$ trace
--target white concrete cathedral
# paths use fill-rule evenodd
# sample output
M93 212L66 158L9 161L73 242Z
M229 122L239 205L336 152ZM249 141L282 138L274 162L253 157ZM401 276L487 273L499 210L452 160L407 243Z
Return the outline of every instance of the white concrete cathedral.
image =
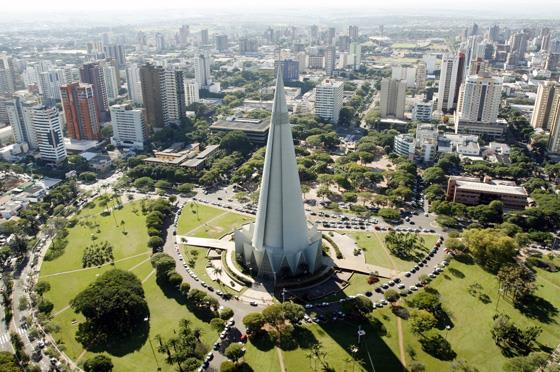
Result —
M255 222L235 232L234 237L237 258L248 267L257 272L258 277L267 277L276 280L280 276L288 276L316 272L321 266L322 253L321 248L322 235L312 223L308 224L305 214L295 153L281 71L279 68L272 111L272 115L268 138L257 213Z

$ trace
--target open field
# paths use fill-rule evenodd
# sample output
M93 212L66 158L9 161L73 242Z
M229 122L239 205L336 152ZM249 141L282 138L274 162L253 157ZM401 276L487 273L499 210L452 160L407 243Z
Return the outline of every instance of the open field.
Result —
M183 318L190 320L193 326L202 329L202 341L209 346L216 339L216 333L208 324L197 318L188 310L184 304L167 294L157 285L151 264L149 260L151 252L147 245L148 237L145 224L145 218L142 214L139 201L124 205L123 209L115 211L118 228L115 224L115 220L112 215L102 216L103 207L85 208L78 216L80 221L87 221L96 227L91 229L83 224L79 224L69 229L68 245L63 255L49 262L44 262L41 272L40 280L48 281L51 285L51 290L44 296L54 304L52 324L58 326L58 331L52 334L72 359L82 362L94 354L84 351L83 347L74 339L78 324L84 319L81 315L75 313L68 306L71 300L100 274L114 267L132 272L142 281L150 313L150 323L149 338L140 343L123 344L117 349L107 351L115 366L115 371L132 371L141 366L143 370L157 370L157 363L165 371L171 371L176 369L164 363L164 355L155 351L155 356L149 341L157 349L156 335L160 335L164 338L169 337L177 327L179 320ZM81 261L83 249L90 243L92 229L100 242L108 239L112 244L116 264L108 264L101 267L82 269ZM125 224L121 228L119 220L124 220ZM123 228L128 234L122 233Z

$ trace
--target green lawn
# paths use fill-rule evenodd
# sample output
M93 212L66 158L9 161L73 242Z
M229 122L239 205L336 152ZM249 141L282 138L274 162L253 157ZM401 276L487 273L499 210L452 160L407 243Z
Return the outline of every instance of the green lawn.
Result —
M366 261L368 263L401 271L407 271L414 265L414 261L405 261L391 254L384 243L384 239L387 233L377 232L356 232L349 235L354 238L358 246L364 250ZM434 245L437 240L437 236L432 234L420 234L424 240L426 249L424 252L417 252L418 254L423 256Z
M376 371L403 371L402 366L394 350L398 350L397 329L396 321L387 308L376 312L375 316L383 325L383 330L375 330L367 323L359 324L352 321L340 321L335 323L306 325L302 330L296 332L297 347L287 350L282 350L283 360L286 371L306 371L321 370L321 361L309 358L313 344L320 344L322 351L326 353L325 362L336 371L351 371L353 366L355 371L373 371L372 362ZM245 359L255 371L280 371L276 349L268 347L261 350L249 341ZM357 330L360 325L367 335L363 339L356 358L362 362L361 366L357 363L352 366L351 346L357 345Z
M219 238L246 223L254 219L251 217L217 208L197 203L189 203L184 206L177 224L177 233L180 235L187 235L208 238Z
M170 336L177 327L180 319L185 318L192 322L192 326L202 330L202 340L207 345L211 345L218 335L208 324L197 318L188 310L184 304L169 296L157 285L149 259L151 251L147 247L148 236L145 225L145 216L141 214L140 201L124 205L123 209L114 212L118 225L112 216L101 216L102 207L85 208L78 216L80 220L99 226L90 228L81 223L69 229L68 246L63 255L50 262L44 262L41 272L40 280L48 281L51 285L51 290L45 294L46 298L53 302L54 306L52 323L60 329L52 335L74 361L80 357L81 363L94 354L88 352L84 353L84 349L75 339L76 330L83 317L67 307L70 301L100 274L112 268L112 265L82 269L81 264L82 252L90 242L90 235L92 231L98 236L98 241L109 240L113 245L113 250L116 260L114 267L131 271L142 281L150 313L150 325L149 338L156 349L155 336L159 334L165 338ZM133 348L125 343L120 350L112 350L109 354L115 366L115 371L137 371L140 365L142 370L157 370L156 362L148 338ZM156 358L164 371L176 370L163 362L164 355L156 352ZM120 219L126 221L123 227L128 234L123 234L120 225Z
M448 333L447 338L460 359L464 359L481 371L500 371L506 359L492 339L490 331L492 324L492 317L495 313L498 304L498 311L508 314L516 324L522 328L532 325L538 325L544 330L537 340L544 345L553 348L560 342L560 334L558 326L560 318L557 314L551 317L550 321L542 322L534 318L529 318L513 307L511 303L502 297L497 305L498 284L494 275L486 272L476 265L469 265L453 261L449 269L432 282L431 286L435 288L440 292L443 305L453 322L453 327ZM450 362L443 362L423 352L415 336L410 331L409 325L404 325L405 343L412 346L418 354L417 358L425 364L428 371L437 370L448 370ZM545 282L541 276L537 276L538 289L536 294L552 304L557 310L560 305L560 298L558 294L558 289ZM492 302L485 304L477 297L473 297L468 291L468 287L476 282L484 288L480 291L489 296ZM560 273L555 273L556 277L560 277Z

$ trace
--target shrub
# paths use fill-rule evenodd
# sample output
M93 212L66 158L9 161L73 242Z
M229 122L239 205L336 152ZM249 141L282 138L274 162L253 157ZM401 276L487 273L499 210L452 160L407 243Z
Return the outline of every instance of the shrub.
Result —
M228 307L224 307L219 313L220 318L226 320L230 319L234 315L234 311L230 308Z
M38 308L39 312L46 314L50 314L52 311L54 307L53 303L45 299L41 299L41 300L38 304Z
M210 320L210 325L211 327L219 332L221 332L225 327L225 322L223 319L219 318L214 318Z

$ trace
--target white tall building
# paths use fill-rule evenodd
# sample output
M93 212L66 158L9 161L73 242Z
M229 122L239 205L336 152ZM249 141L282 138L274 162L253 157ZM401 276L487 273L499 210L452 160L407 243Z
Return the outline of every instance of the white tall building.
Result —
M398 119L404 119L406 96L406 91L407 83L403 80L399 80L383 78L381 84L380 111L381 118L394 117Z
M107 93L108 101L115 101L118 97L119 84L117 68L110 64L106 63L102 65L103 71L103 76Z
M0 54L0 94L3 93L12 94L15 90L15 78L12 63L13 62L11 58L5 54Z
M64 145L62 128L61 124L59 111L54 107L48 107L39 105L32 108L32 122L36 135L39 152L41 159L46 162L58 164L65 160L67 156L67 153Z
M210 67L211 63L209 55L207 51L202 50L195 55L194 63L195 73L195 79L196 81L202 89L205 89L212 84L212 79L210 73Z
M402 80L406 82L407 87L412 88L415 86L416 76L416 67L397 65L392 67L392 73L391 78L394 80Z
M198 83L194 80L185 80L184 85L185 83L185 98L186 106L188 106L192 104L192 103L199 102L200 98L199 97L199 87Z
M361 44L357 42L352 42L349 47L348 60L348 65L350 65L354 70L358 70L360 68L361 62Z
M136 104L143 104L142 95L142 90L140 76L140 68L136 63L132 63L127 67L126 72L127 85L128 93L130 100Z
M319 84L315 89L315 113L323 119L336 124L338 121L341 108L342 110L343 98L343 82L330 79L328 79Z
M325 60L324 64L325 68L325 71L328 76L332 76L335 68L336 62L336 49L334 46L330 46L325 49L325 57L324 55Z
M461 89L458 102L458 117L465 121L483 123L495 123L498 116L499 106L501 101L502 79L497 77L493 77L486 73L482 73L478 75L472 75L467 78Z
M441 73L439 83L437 111L446 112L453 111L457 107L456 105L458 97L459 88L461 83L464 70L465 56L461 53L454 55L447 55L443 57L441 68Z
M46 104L47 102L51 103L60 100L60 88L62 81L63 76L60 75L58 70L51 69L51 70L39 73L39 85L43 100Z
M14 94L13 99L6 102L6 109L9 122L11 126L14 137L16 143L21 144L27 144L32 149L37 148L37 141L32 119L32 109L40 103L39 97L30 94L26 91L19 91Z
M144 110L139 108L134 108L129 104L124 104L120 105L112 105L110 108L113 132L112 143L117 146L129 147L137 149L143 149L146 135L146 128L144 120Z
M185 117L186 109L185 98L184 81L182 72L169 69L164 69L160 88L164 98L162 103L163 107L164 121L167 123L176 123L180 121L180 119Z

